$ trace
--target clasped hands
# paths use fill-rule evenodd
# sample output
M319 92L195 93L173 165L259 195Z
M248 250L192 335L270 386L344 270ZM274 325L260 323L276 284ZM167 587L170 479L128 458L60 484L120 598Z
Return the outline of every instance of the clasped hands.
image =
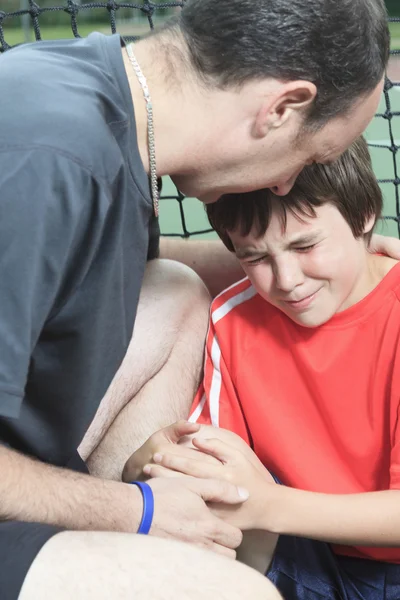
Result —
M273 478L244 440L230 431L183 421L180 421L153 434L130 458L124 467L123 480L130 481L134 479L188 477L226 481L246 490L249 494L248 500L238 505L208 503L209 508L218 517L243 530L263 528L269 502L276 488Z

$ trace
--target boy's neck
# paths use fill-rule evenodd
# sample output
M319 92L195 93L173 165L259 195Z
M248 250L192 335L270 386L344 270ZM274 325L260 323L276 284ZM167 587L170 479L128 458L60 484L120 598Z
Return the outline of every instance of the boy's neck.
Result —
M349 303L342 307L344 311L359 302L369 295L381 282L389 272L399 261L379 254L373 254L368 252L366 259L366 267L355 287L349 299Z

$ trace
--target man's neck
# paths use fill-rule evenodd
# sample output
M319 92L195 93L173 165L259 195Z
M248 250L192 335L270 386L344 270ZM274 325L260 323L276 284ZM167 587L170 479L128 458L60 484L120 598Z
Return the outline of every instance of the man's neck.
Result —
M152 102L155 137L157 172L158 176L169 174L185 169L187 164L194 160L199 144L199 131L206 129L204 119L207 100L204 90L193 80L182 83L177 76L168 81L168 72L172 66L163 64L166 58L156 54L156 50L148 40L144 40L133 47L134 53L142 71L147 81ZM139 152L147 172L149 168L149 159L147 137L148 120L145 101L142 88L125 49L122 49L124 63L135 109L135 114Z

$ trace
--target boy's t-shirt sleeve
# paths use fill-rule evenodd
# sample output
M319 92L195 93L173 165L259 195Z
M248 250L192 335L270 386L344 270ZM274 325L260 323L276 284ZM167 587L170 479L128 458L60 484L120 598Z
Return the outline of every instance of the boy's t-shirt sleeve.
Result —
M92 193L91 176L77 164L67 158L50 151L37 149L25 150L8 148L0 152L0 363L0 416L18 418L30 365L31 355L44 325L56 303L63 281L79 223L81 228L81 211L82 199Z
M206 341L204 371L204 376L193 403L190 415L191 421L227 429L239 435L250 445L250 442L245 421L242 410L240 400L237 395L234 383L234 373L232 373L232 366L223 351L224 346L229 342L225 339L219 339L219 335L211 317ZM229 329L225 325L224 332Z
M393 432L393 437L391 441L390 470L390 482L389 489L400 489L400 403L397 408L396 423Z

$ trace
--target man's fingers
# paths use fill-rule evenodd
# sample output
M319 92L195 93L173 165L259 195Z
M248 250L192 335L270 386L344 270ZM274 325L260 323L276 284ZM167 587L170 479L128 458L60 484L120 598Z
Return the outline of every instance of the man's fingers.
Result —
M234 485L225 481L214 479L190 479L190 486L193 491L202 497L205 502L223 503L232 505L244 503L249 498L249 492L245 489Z
M177 443L182 437L198 432L200 428L200 425L196 423L191 423L187 421L181 420L162 430L165 438L172 443Z
M242 517L238 513L234 505L225 505L221 503L208 503L207 505L210 510L214 516L221 520L225 522L229 522L231 525L239 527L242 523Z
M240 529L219 519L215 519L215 524L212 533L211 538L214 544L214 548L219 547L225 548L227 550L232 550L238 548L241 543L243 539L243 535ZM218 549L221 551L221 548Z
M379 234L373 234L370 241L368 248L370 252L375 253L381 253L398 260L400 259L400 242L397 238L389 237L384 236Z
M209 548L211 550L221 555L234 559L236 558L236 552L235 550L230 548L226 548L225 546L218 544L214 542Z

